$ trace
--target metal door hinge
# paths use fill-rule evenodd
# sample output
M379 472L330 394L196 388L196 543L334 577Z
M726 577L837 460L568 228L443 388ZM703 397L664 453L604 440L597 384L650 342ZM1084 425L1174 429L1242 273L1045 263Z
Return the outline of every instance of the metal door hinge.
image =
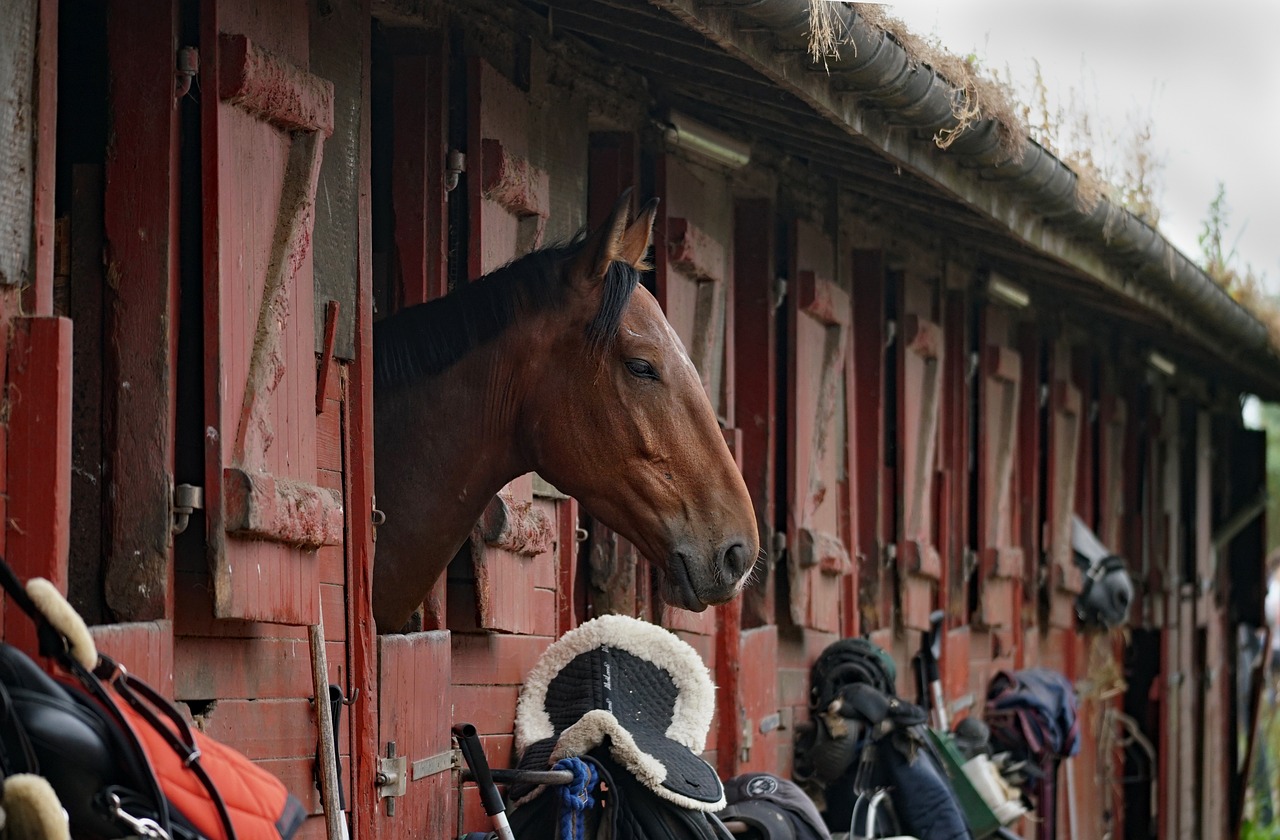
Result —
M203 510L204 506L203 502L204 496L202 487L186 484L177 484L174 489L172 507L172 514L173 518L172 531L174 535L183 533L189 525L190 517L195 510Z
M403 796L406 792L408 779L408 762L406 756L397 756L396 742L391 741L386 744L386 757L380 757L378 763L378 771L375 778L378 796L387 800L386 805L387 816L395 816L395 798Z
M462 151L451 149L447 152L444 176L444 187L446 192L450 192L457 187L461 176L466 170L466 156Z

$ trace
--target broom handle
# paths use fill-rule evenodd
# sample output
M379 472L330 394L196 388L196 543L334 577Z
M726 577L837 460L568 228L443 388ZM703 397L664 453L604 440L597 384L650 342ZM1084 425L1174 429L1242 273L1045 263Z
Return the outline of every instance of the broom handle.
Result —
M349 829L341 806L338 779L338 760L335 745L333 723L329 698L327 660L325 645L323 618L321 614L317 624L310 625L308 630L316 714L319 726L319 774L322 803L325 817L327 840L348 840Z

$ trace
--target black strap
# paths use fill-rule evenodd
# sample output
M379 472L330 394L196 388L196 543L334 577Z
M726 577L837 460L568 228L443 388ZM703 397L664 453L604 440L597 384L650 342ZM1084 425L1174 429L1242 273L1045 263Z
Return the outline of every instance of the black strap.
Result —
M99 671L108 666L115 675L110 681L116 691L150 726L158 732L203 785L217 809L227 840L236 840L236 832L228 810L220 792L199 761L201 754L190 727L175 707L150 685L126 671L106 656L100 656ZM174 724L173 729L161 720L161 714Z

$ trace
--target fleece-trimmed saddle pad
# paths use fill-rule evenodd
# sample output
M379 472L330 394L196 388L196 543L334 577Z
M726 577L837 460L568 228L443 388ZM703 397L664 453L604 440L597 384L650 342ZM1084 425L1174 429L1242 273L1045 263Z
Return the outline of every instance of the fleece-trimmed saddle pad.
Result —
M627 616L601 616L571 630L549 647L527 677L518 705L514 735L522 769L548 769L562 758L581 756L607 743L610 755L645 786L664 799L686 808L713 812L725 806L723 786L714 769L700 757L715 710L714 687L707 668L693 648L666 629ZM512 802L515 807L537 795L540 789L512 789Z

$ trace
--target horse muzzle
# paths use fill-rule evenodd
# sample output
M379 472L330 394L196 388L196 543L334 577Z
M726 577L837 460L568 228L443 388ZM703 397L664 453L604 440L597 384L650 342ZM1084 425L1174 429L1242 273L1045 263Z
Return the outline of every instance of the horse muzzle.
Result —
M665 572L665 598L670 605L699 613L709 606L728 602L740 592L744 581L754 566L755 554L746 540L730 538L718 548L713 557L683 548L675 549L669 558Z

